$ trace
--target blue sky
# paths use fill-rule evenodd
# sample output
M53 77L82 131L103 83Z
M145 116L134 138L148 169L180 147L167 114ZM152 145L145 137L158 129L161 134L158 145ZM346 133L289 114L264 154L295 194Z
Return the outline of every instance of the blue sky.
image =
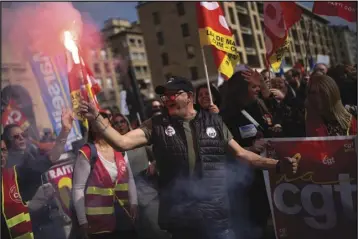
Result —
M134 21L138 20L137 13L136 9L137 1L135 2L73 2L73 6L77 9L82 12L86 12L90 15L92 19L98 26L100 29L103 25L104 21L110 18L121 18L126 19L130 21ZM337 17L327 17L327 19L336 25L348 25L352 30L356 31L356 23L349 23L346 21ZM298 2L310 9L312 9L313 1ZM25 4L29 4L29 2L12 2L13 7L19 6Z
M136 8L137 2L78 2L74 2L73 4L75 8L82 12L88 12L92 18L99 27L103 27L103 22L109 18L116 17L127 19L130 21L134 21L138 19L137 14ZM356 24L350 23L344 20L337 17L327 17L327 19L336 25L348 25L352 29L356 30ZM313 3L312 1L310 2L298 2L310 9L312 9Z

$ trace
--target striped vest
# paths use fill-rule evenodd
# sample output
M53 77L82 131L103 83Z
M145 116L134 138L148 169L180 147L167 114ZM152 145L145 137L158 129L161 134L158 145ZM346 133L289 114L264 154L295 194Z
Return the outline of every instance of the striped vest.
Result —
M107 170L101 161L97 158L87 182L85 196L86 215L89 227L90 234L95 234L109 232L114 232L116 226L115 204L117 201L129 216L129 204L128 181L128 172L125 160L121 152L115 152L115 161L117 168L118 175L117 176L116 182L113 183ZM84 146L80 151L90 160L90 151L89 146Z
M12 167L14 168L2 169L2 212L6 222L10 235L12 239L33 239L32 225L28 208L23 202L20 193L17 181L17 175L16 168Z

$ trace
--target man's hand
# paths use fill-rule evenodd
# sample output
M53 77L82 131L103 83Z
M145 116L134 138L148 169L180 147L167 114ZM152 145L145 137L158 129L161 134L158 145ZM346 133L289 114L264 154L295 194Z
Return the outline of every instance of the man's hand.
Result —
M156 163L155 161L150 164L149 165L147 169L147 174L151 176L155 175L157 172L156 167Z
M132 204L131 203L130 210L130 215L132 220L135 221L138 215L138 205Z
M210 111L208 112L215 113L219 113L219 109L215 104L211 104L213 105L210 105L208 109Z
M280 172L283 173L291 173L295 174L297 172L298 166L298 160L295 158L294 158L287 157L279 161Z
M74 118L72 110L64 108L63 107L62 112L61 118L62 130L64 130L65 132L69 132L71 130Z
M99 113L97 108L94 103L95 102L88 102L82 99L80 102L79 110L82 115L86 118L91 121L95 119Z

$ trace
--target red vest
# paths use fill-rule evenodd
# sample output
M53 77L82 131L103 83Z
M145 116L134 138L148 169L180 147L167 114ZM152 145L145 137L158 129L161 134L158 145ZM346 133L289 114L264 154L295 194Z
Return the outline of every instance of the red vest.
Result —
M4 217L6 221L7 226L12 239L33 239L32 225L27 205L24 205L21 197L17 182L17 175L15 167L2 170L2 212Z
M116 182L113 183L109 174L99 158L97 158L87 182L85 196L86 215L89 227L90 233L95 234L114 231L116 226L116 218L114 205L117 200L129 215L129 204L128 181L128 173L126 163L121 152L115 152L115 161L117 168L117 177ZM84 146L80 150L87 159L90 159L90 149L88 146Z

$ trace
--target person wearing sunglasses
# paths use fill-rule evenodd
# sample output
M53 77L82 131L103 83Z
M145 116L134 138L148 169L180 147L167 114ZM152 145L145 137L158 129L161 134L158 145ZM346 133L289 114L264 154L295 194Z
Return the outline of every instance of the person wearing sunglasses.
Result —
M144 122L140 128L131 131L124 135L120 134L107 123L99 114L93 102L80 101L80 112L98 128L104 139L117 150L126 151L146 145L152 145L159 173L159 207L158 220L161 228L171 233L173 239L181 238L194 239L211 239L222 238L229 239L234 238L229 216L229 208L226 181L226 171L227 153L231 152L236 159L260 168L268 169L273 168L283 172L295 173L297 169L297 160L290 158L280 161L263 157L244 149L235 141L219 115L205 111L197 112L194 108L194 88L190 81L182 77L172 77L166 84L156 87L155 92L160 96L167 111L166 113L152 118Z
M7 173L3 181L3 185L15 185L18 187L2 188L9 191L3 193L16 198L19 204L14 204L12 200L6 200L3 206L7 209L3 214L9 230L13 236L24 232L16 230L22 227L13 227L13 223L10 220L15 213L20 213L24 209L23 214L29 212L29 218L20 223L30 222L29 233L33 233L36 238L53 238L60 239L65 237L65 232L62 226L63 222L54 220L61 217L53 197L54 189L50 183L46 183L42 175L49 170L51 166L59 160L61 155L64 151L65 144L73 123L73 114L71 110L67 109L63 109L61 119L61 131L57 138L53 147L50 151L45 154L41 153L39 149L31 144L24 132L18 125L12 124L5 126L3 135L3 139L8 150L8 155L4 169ZM26 206L21 208L17 207L21 204Z

